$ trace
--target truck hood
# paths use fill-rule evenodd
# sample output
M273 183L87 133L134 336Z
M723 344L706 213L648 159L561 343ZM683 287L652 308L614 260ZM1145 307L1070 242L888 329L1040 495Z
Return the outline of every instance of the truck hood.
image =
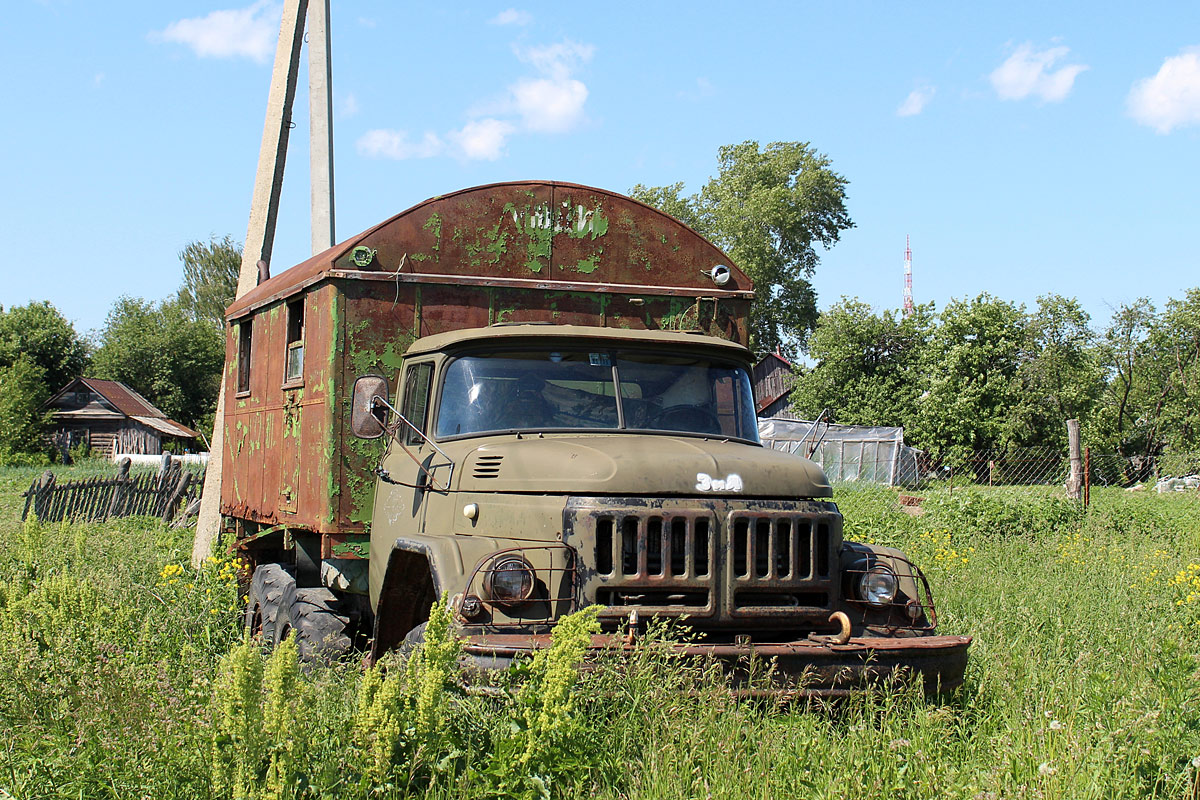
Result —
M632 435L557 436L491 439L468 450L455 479L458 490L474 492L517 492L638 496L702 495L734 497L806 498L831 497L831 488L821 468L808 459L744 443L688 437Z

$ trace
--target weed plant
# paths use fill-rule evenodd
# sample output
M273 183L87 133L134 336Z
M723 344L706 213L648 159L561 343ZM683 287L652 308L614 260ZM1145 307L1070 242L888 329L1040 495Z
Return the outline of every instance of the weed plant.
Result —
M100 525L18 523L19 494L32 478L30 470L0 469L0 797L35 798L611 797L616 798L1194 798L1200 790L1200 596L1196 507L1177 497L1095 488L1086 514L1048 489L1039 493L963 489L915 517L891 509L857 516L844 502L850 536L901 546L928 572L943 632L974 636L965 686L946 696L928 699L912 686L897 685L831 704L735 701L714 664L683 659L672 645L687 630L656 623L634 651L612 652L581 669L580 658L596 623L592 609L557 627L553 646L496 682L486 697L465 691L460 650L444 606L435 607L422 650L403 664L393 655L369 671L350 661L298 670L289 642L272 655L243 635L233 562L222 555L196 570L187 565L191 533L165 530L151 519L127 519Z

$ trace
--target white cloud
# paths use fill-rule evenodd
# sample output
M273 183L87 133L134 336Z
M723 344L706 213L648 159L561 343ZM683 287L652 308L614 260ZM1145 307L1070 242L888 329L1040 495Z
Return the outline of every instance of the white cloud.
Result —
M532 23L532 15L525 11L509 8L499 13L489 21L489 24L496 25L513 25L524 26Z
M537 47L524 47L514 46L514 52L521 61L533 65L537 70L554 79L566 79L577 66L590 60L595 52L595 46L567 40L555 44Z
M932 99L936 91L935 87L919 87L911 92L899 107L896 112L897 116L905 117L919 115Z
M1133 85L1127 100L1129 114L1139 123L1154 128L1159 134L1165 134L1177 127L1200 124L1200 46L1183 50L1179 55L1166 58L1159 70L1153 77L1141 79Z
M441 139L434 132L426 132L420 141L414 142L410 141L407 132L397 130L375 129L366 132L356 143L358 152L365 156L403 160L413 158L429 158L442 154L445 148Z
M572 79L560 80L538 79L521 81L511 87L516 105L526 129L537 132L558 133L567 132L576 126L583 118L583 110L588 94L588 89L582 82Z
M218 58L245 57L264 63L273 56L279 32L282 6L273 0L259 0L246 8L214 11L203 17L189 18L170 23L164 30L150 34L152 39L183 44L191 48L197 56Z
M348 118L355 115L359 112L360 107L356 97L353 93L348 93L342 100L341 116Z
M102 85L106 77L105 73L100 72L95 74L93 81L94 86L99 87Z
M460 130L449 133L447 137L457 147L457 156L469 160L496 160L500 157L509 136L515 132L515 127L510 123L492 118L470 121Z
M419 141L411 141L405 131L378 129L367 132L357 142L358 152L365 156L397 159L420 158L445 155L466 160L495 160L501 157L510 138L519 133L564 133L574 129L585 119L584 109L589 93L587 86L572 75L578 66L590 60L595 50L593 46L566 40L555 44L535 47L514 47L513 51L519 60L532 66L541 75L522 78L508 86L502 97L475 106L467 110L468 123L439 137L430 131Z
M516 130L516 126L502 120L488 118L469 122L460 129L451 131L442 138L430 131L425 132L420 140L414 141L405 130L376 129L366 132L356 143L358 152L363 156L396 160L417 159L448 155L465 160L496 160L501 156L508 139Z
M990 75L991 84L1000 98L1006 100L1020 100L1034 95L1045 102L1058 102L1064 100L1070 92L1077 76L1089 67L1081 64L1065 64L1055 70L1050 69L1061 59L1065 59L1070 50L1063 45L1035 51L1031 43L1027 43L1022 45Z
M529 131L559 133L570 131L583 120L585 104L589 93L586 84L570 76L579 65L590 60L594 53L594 46L566 40L556 44L538 47L513 48L520 61L532 64L544 77L523 79L509 87L517 112L521 115L523 126Z

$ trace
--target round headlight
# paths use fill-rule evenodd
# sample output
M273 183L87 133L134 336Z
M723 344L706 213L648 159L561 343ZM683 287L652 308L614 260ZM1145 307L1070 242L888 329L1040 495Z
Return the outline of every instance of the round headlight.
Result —
M897 590L897 580L893 571L886 566L878 565L864 573L859 582L859 594L862 599L872 606L884 606L892 602L895 598Z
M514 556L500 558L488 573L486 587L489 599L494 603L506 605L520 604L529 600L532 596L535 584L535 578L533 570L529 563L522 558Z

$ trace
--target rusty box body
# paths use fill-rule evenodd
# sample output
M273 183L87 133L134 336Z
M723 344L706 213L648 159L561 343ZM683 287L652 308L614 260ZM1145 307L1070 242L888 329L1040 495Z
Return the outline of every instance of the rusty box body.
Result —
M533 322L657 330L699 331L745 344L752 284L721 251L678 221L634 200L598 189L554 182L524 182L484 186L430 199L260 284L228 309L222 514L244 525L243 534L283 530L322 533L322 556L354 557L369 528L381 441L355 439L349 432L350 393L356 377L370 373L382 374L394 388L405 350L416 337L501 323ZM718 286L711 273L718 265L728 267L728 281Z

